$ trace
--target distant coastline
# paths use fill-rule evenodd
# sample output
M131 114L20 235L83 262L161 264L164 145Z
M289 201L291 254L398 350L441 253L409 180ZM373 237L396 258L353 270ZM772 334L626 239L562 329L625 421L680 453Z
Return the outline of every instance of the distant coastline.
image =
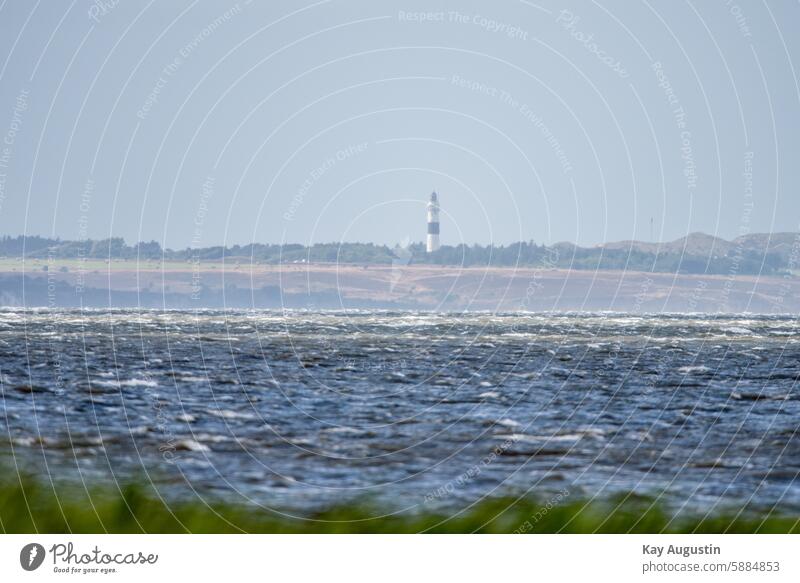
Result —
M424 241L393 246L354 242L338 243L319 243L309 246L298 244L254 244L177 249L165 249L156 241L128 244L121 238L74 241L34 236L3 237L0 241L0 271L15 270L13 261L41 261L76 260L87 263L93 260L129 262L208 263L222 262L233 265L325 264L386 265L394 266L421 265L560 268L575 270L612 270L711 275L795 275L800 273L800 233L747 234L730 241L702 233L693 233L674 241L663 243L636 241L619 241L587 248L565 242L546 246L531 241L502 245L442 245L438 251L427 254Z
M665 245L630 241L586 249L565 243L546 247L527 242L508 246L443 247L435 253L426 253L422 243L394 248L369 244L261 245L165 250L156 242L127 245L122 239L76 242L33 237L0 239L0 307L129 307L195 309L206 308L377 309L457 311L567 311L800 313L800 234L782 233L770 235L749 235L730 242L698 233Z
M58 269L9 272L0 269L0 306L7 307L163 308L176 309L351 309L422 310L449 312L474 311L610 311L634 313L678 312L800 314L800 277L778 276L673 274L615 270L578 270L532 267L461 267L426 265L361 265L337 264L245 265L210 263L199 266L184 262L84 264L90 269L81 275L77 274L74 260L66 271Z

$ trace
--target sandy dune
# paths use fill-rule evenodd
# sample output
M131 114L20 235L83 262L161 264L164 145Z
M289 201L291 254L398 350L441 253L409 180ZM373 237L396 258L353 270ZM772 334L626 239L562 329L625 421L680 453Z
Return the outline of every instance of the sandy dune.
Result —
M94 294L84 305L152 305L259 307L372 307L451 310L608 310L652 312L675 311L790 313L800 311L800 278L682 275L633 272L522 268L470 268L404 265L371 266L319 264L275 265L216 265L166 264L162 267L150 265L139 269L132 263L116 263L80 274L75 270L21 270L0 272L0 290L5 305L44 305L40 297L47 286L58 290L56 304L73 304L68 296ZM26 278L26 302L22 301L19 281L23 273ZM81 277L84 291L77 293L75 289Z

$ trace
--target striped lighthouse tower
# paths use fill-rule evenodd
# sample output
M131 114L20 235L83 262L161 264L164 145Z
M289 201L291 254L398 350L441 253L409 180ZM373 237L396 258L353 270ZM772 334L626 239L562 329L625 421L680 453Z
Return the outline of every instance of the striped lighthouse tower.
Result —
M430 197L430 201L427 205L427 252L431 253L440 249L439 235L440 231L439 224L439 210L440 210L437 193L433 192Z

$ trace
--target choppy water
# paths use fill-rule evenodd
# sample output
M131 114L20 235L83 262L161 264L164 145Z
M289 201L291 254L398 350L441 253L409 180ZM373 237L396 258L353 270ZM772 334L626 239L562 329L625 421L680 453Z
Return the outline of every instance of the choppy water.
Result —
M567 489L571 496L602 496L631 491L660 496L675 508L800 507L800 393L800 338L795 319L778 316L485 314L462 315L395 312L292 312L0 310L1 433L5 455L42 469L42 454L54 476L77 467L88 478L153 480L168 496L224 498L296 511L367 496L398 508L461 507L486 495L531 492L544 496Z

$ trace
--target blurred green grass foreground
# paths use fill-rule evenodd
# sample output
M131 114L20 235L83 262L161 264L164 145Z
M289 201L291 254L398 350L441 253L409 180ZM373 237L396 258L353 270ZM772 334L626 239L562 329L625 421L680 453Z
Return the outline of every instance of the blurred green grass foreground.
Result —
M2 472L0 479L0 530L6 533L368 533L791 533L800 532L800 517L773 513L733 512L675 518L660 505L639 496L624 496L614 500L585 502L566 497L554 503L543 503L532 498L499 498L483 501L458 513L422 511L409 514L387 515L371 503L342 505L299 518L248 505L208 504L201 501L165 503L150 486L134 485L85 488L74 485L55 485L29 476L20 478L14 470Z

